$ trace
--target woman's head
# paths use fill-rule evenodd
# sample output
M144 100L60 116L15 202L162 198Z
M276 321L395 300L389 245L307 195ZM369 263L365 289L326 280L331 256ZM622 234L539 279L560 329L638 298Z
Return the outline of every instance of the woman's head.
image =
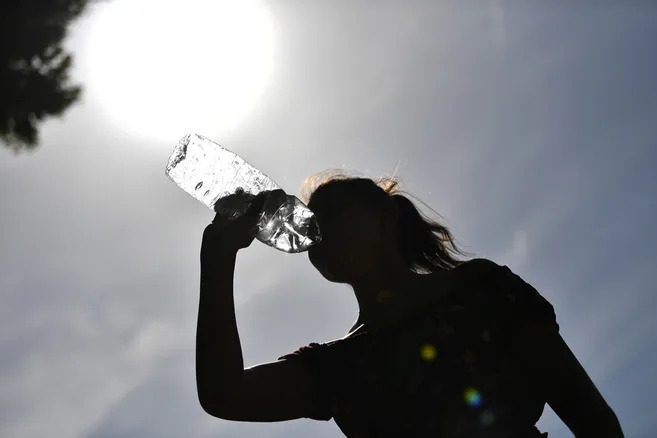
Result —
M403 195L401 190L397 189L398 181L395 177L382 177L375 181L369 178L347 176L342 170L333 169L310 176L302 183L301 192L303 200L315 214L323 237L322 242L309 250L309 257L314 266L329 280L349 283L364 276L381 275L392 269L435 271L449 269L462 263L450 253L463 254L457 247L448 229L439 223L425 219L410 200Z

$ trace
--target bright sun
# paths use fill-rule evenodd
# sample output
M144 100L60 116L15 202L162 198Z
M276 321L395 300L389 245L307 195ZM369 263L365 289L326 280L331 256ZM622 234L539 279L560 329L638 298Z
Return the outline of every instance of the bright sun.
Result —
M90 92L95 93L106 112L121 128L144 135L176 141L186 133L210 134L213 130L233 129L254 108L263 92L272 68L273 45L272 25L266 10L255 0L114 0L99 8L87 44L87 61L89 76L86 82Z

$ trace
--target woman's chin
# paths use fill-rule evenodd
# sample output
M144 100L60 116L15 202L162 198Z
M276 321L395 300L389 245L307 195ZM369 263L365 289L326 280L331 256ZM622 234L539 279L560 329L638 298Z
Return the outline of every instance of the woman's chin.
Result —
M334 263L324 262L321 267L321 272L324 277L328 280L332 282L344 282L345 273L344 268Z
M325 263L322 267L321 271L323 276L328 280L333 282L337 281L337 278L333 269L331 269L328 265L328 263Z
M354 266L349 264L339 263L340 262L331 265L327 264L323 265L322 273L325 278L330 281L334 282L345 283L349 283L354 277Z
M330 273L325 271L322 274L326 280L330 281L331 282L337 282L336 278Z

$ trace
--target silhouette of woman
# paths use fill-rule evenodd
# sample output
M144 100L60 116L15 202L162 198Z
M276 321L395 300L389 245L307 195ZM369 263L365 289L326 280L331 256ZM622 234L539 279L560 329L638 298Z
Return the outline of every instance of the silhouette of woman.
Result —
M312 343L273 362L244 368L233 303L233 276L237 251L250 245L262 197L257 198L245 215L229 223L219 216L204 231L201 253L201 283L196 352L197 387L200 404L208 414L224 419L260 422L280 421L303 418L334 421L348 438L414 437L496 437L516 438L547 437L535 427L546 401L577 437L623 437L617 418L560 335L553 307L531 286L505 266L483 258L459 260L453 256L461 253L447 227L425 219L406 196L396 189L396 178L372 179L348 176L332 169L305 179L301 195L317 218L324 239L307 253L311 262L327 280L352 286L360 310L355 324L343 338L324 343Z

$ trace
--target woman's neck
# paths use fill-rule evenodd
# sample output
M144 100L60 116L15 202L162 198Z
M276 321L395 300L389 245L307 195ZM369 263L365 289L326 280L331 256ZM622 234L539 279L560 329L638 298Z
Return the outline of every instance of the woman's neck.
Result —
M411 314L428 303L437 300L447 288L447 271L435 271L429 274L418 274L411 272L407 277L396 282L393 286L376 290L354 290L359 306L359 317L351 329L350 333L362 330L376 330Z

